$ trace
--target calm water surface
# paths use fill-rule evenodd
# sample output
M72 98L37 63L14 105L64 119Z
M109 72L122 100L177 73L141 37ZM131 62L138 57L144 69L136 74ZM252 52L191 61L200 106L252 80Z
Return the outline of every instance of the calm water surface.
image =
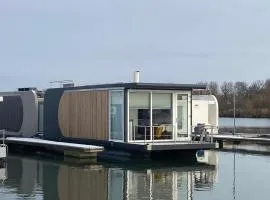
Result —
M255 127L259 128L270 127L270 119L268 118L262 118L258 119L254 118L236 118L236 126L243 127ZM220 119L219 117L219 126L222 127L233 127L234 123L234 122L233 118L225 118L221 117Z
M15 199L19 199L72 200L88 199L107 200L119 200L123 199L128 200L146 199L161 200L191 200L195 199L202 200L221 200L236 199L238 200L269 199L270 191L270 186L269 182L270 174L270 157L268 156L221 152L209 152L212 154L210 162L215 165L203 165L196 163L181 163L181 159L174 164L162 163L138 165L99 163L100 162L84 165L78 165L73 162L27 157L13 155L9 155L7 168L1 168L0 175L2 180L0 186L0 200Z

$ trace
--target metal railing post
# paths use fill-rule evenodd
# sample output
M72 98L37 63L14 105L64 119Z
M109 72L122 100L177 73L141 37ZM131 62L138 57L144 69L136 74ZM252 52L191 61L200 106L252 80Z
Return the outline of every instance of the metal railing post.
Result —
M172 125L172 136L174 140L174 143L176 143L177 132L174 125Z
M213 132L214 126L211 126L211 141L210 139L211 143L213 143Z
M2 143L5 144L4 142L5 136L5 130L3 128L2 133Z
M153 138L154 133L155 129L154 131L154 126L151 127L152 132L151 139L153 145L154 141L154 136Z
M143 134L145 135L144 140L144 145L146 142L146 125L144 128L145 132L144 130L145 133Z
M137 127L133 126L133 140L135 143L135 134L136 128Z

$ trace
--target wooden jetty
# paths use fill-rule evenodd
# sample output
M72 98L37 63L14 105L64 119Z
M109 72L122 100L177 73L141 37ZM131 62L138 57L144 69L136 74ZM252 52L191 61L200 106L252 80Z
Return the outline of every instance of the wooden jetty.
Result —
M219 148L223 148L223 142L231 142L236 143L247 142L251 143L266 144L270 144L270 137L263 137L263 135L255 134L244 134L238 135L240 134L235 135L229 134L215 134L217 135L213 135L213 140L214 142L218 142L219 146Z
M6 143L11 146L11 145L15 145L17 146L31 148L31 147L35 149L36 148L37 150L50 151L61 153L65 156L69 156L79 158L85 158L96 157L98 152L101 152L105 149L101 146L89 145L72 143L62 142L51 141L42 139L34 138L11 137L10 137L6 137Z

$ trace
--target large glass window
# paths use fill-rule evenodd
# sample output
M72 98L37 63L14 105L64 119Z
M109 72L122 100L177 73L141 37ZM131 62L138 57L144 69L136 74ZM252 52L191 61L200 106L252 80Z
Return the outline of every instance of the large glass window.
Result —
M110 94L110 139L119 140L123 140L124 131L123 129L124 117L123 118L124 111L123 113L124 105L124 96L123 91L111 91Z
M173 130L172 117L172 94L170 93L153 93L152 96L152 125L153 139L157 140L162 139L172 139Z
M132 140L149 140L150 138L150 93L148 92L130 92L129 95L129 139Z

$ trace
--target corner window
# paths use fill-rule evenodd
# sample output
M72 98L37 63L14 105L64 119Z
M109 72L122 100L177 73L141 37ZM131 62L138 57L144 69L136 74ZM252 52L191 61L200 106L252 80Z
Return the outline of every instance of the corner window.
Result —
M110 94L110 139L115 140L123 140L124 130L123 131L124 115L124 95L123 91L111 91Z

